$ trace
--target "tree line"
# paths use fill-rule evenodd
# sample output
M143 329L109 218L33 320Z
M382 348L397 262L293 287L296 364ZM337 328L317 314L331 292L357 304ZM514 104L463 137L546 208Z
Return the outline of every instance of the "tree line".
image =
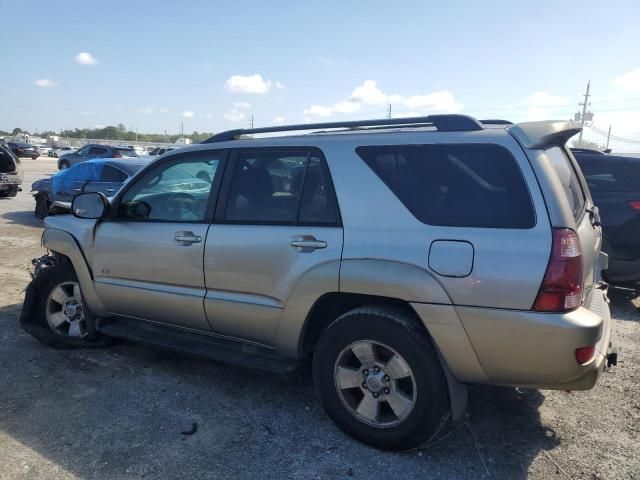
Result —
M85 139L116 140L126 142L134 142L136 141L158 143L174 143L183 136L176 134L169 135L148 133L137 133L126 128L124 124L119 124L116 126L107 126L102 128L68 129L60 131L44 131L32 135L46 138L53 135L65 138ZM195 131L190 134L185 134L184 137L190 139L194 143L199 143L212 135L212 133L200 132ZM0 136L16 135L22 133L29 135L32 134L20 128L14 128L11 133L0 130Z

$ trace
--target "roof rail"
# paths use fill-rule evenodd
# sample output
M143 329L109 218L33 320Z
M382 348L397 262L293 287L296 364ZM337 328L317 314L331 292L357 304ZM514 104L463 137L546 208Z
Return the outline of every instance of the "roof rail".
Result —
M432 126L441 131L475 131L484 129L482 124L472 117L458 114L431 115L423 117L416 117L385 119L352 121L315 123L273 126L249 129L236 129L219 133L207 139L201 143L211 143L235 140L244 135L292 131L341 128L350 129L356 129L366 127L397 126L407 127L426 126Z
M480 123L486 125L511 125L514 123L512 122L507 120L499 119L482 119L484 120L479 120Z

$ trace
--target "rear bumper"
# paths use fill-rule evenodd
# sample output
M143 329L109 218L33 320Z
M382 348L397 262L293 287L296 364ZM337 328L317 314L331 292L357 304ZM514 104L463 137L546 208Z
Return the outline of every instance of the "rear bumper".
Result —
M488 378L488 383L550 389L585 390L593 387L602 371L607 366L607 356L611 350L611 321L606 291L595 289L587 305L565 314L549 314L527 311L500 310L471 307L457 307L458 312L481 365ZM575 350L581 347L596 345L596 353L593 359L586 364L578 364L575 357Z

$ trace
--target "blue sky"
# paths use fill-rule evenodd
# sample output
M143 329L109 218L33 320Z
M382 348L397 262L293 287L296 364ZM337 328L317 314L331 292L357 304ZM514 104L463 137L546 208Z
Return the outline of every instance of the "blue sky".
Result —
M592 83L594 123L598 129L613 125L613 135L640 141L640 4L637 0L595 1L341 1L236 1L232 2L194 1L173 2L133 1L0 1L0 50L4 59L0 85L0 129L56 129L124 123L129 128L147 132L176 132L182 120L186 131L210 131L247 126L252 114L257 126L329 119L385 117L389 102L395 115L461 112L480 117L502 117L516 121L572 117L588 80ZM618 143L618 148L640 152L640 144ZM587 137L602 141L593 131Z

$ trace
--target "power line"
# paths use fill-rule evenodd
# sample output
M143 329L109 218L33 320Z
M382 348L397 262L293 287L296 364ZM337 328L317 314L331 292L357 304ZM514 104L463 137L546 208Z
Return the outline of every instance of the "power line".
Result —
M607 132L597 127L596 127L592 124L586 124L586 128L587 127L597 133L606 137L610 136L611 139L622 142L629 143L640 143L640 140L636 139L630 139L613 135L611 135Z

